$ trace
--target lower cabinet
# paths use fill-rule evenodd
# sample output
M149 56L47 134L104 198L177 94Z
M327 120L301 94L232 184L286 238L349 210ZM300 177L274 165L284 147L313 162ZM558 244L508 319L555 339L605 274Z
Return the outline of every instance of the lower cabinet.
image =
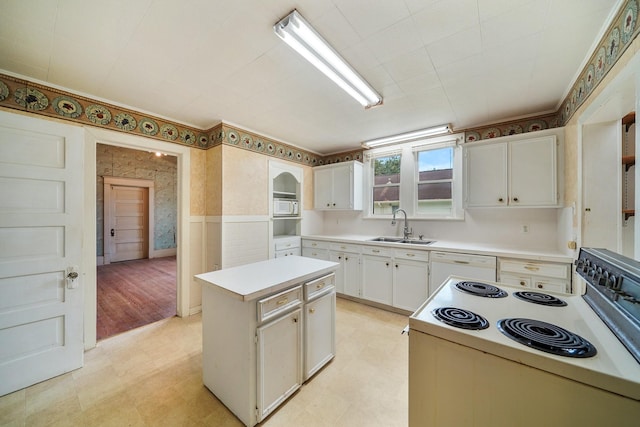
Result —
M559 293L571 293L571 264L546 262L542 261L530 261L518 259L498 258L498 269L499 281L511 285L539 291L547 291Z
M341 264L336 272L336 291L342 294L357 297L361 297L361 282L360 265L361 261L360 254L360 247L357 245L343 244L330 244L329 260Z
M393 282L393 306L399 308L411 311L415 311L428 297L428 259L429 253L425 251L405 251L397 250L394 257Z
M305 330L305 353L304 376L305 382L334 357L335 353L335 327L336 305L336 295L334 290L306 303L304 316L305 320L304 324Z
M264 418L301 386L303 379L302 342L303 332L302 309L298 309L262 326L257 328L257 359L258 363L257 376L257 403L259 418Z
M373 249L381 252L381 255L372 255L367 253L362 255L362 283L361 298L383 304L389 305L393 305L393 269L392 265L393 261L391 256L385 255L388 251L381 249Z

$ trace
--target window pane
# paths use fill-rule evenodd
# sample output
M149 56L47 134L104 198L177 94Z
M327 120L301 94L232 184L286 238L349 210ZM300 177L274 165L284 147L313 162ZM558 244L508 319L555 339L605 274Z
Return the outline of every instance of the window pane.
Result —
M438 149L418 152L418 163L419 177L420 181L442 179L451 179L453 166L453 148L450 147Z
M379 214L381 215L392 214L394 210L399 209L400 169L400 155L382 157L374 160L374 185L372 190L373 196L373 214Z
M452 182L437 182L435 183L426 183L418 184L418 201L429 200L433 200L452 199Z
M400 155L393 156L383 157L375 159L374 164L374 185L397 184L400 182Z

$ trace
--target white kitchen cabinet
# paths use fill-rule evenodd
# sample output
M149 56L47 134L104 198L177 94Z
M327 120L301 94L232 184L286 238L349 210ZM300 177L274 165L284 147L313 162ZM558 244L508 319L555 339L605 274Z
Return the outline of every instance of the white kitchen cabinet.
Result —
M393 267L393 299L392 306L410 311L414 311L428 298L428 262L429 252L425 251L397 250L394 253Z
M379 256L367 254L362 254L362 281L361 298L371 301L391 306L393 303L393 259L389 256Z
M329 260L329 242L317 240L302 239L302 256L324 260Z
M302 341L303 333L302 310L299 308L269 323L257 328L257 359L258 363L257 376L257 405L259 417L263 419L300 387L303 381Z
M362 210L363 180L363 168L362 163L355 161L346 162L314 167L314 206L316 210Z
M276 258L280 257L287 256L301 255L301 240L300 236L279 236L274 238L274 248L275 246L274 257Z
M571 264L524 260L518 259L498 258L498 281L515 286L519 286L530 290L543 291L549 291L559 293L571 293Z
M360 252L360 246L358 245L339 243L332 243L330 246L329 257L330 261L341 264L336 272L336 291L339 293L357 297L360 296L361 281L360 276L360 265L361 261Z
M305 311L304 315L305 341L305 358L304 377L305 381L312 376L335 356L335 335L336 297L334 283L335 276L331 275L312 281L305 285Z
M554 135L544 137L515 140L503 142L473 143L465 145L465 197L466 207L496 207L500 206L519 207L558 207L558 188L557 143Z

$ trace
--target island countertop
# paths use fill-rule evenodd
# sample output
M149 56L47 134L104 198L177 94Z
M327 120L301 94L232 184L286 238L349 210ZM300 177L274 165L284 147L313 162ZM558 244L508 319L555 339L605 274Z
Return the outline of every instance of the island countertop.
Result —
M287 256L195 275L196 280L207 286L213 286L223 291L232 297L245 301L251 301L278 292L296 284L333 272L338 268L339 263L298 256Z

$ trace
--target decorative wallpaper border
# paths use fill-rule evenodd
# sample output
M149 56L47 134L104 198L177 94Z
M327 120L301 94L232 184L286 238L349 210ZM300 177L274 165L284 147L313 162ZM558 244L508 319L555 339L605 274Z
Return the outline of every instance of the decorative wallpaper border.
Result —
M325 156L321 156L251 132L222 123L206 130L190 127L170 121L24 80L0 74L0 106L27 112L138 135L206 150L220 144L227 144L266 155L312 166L342 162L353 160L363 161L363 149ZM498 123L481 127L465 129L465 142L471 142L503 136L531 132L565 125L598 85L640 32L638 21L638 0L628 0L618 13L602 39L597 50L593 54L558 111L554 113L525 119Z
M568 122L576 111L580 107L599 84L630 45L640 32L640 27L638 23L638 13L639 5L638 0L628 0L618 13L600 42L598 47L591 57L562 104L558 114L558 122L564 125Z

